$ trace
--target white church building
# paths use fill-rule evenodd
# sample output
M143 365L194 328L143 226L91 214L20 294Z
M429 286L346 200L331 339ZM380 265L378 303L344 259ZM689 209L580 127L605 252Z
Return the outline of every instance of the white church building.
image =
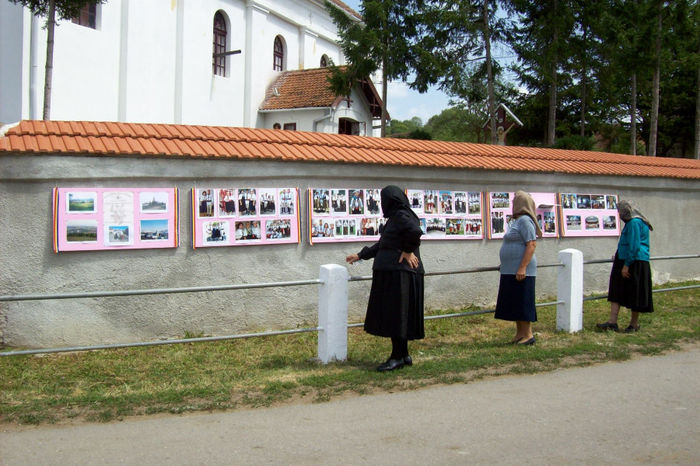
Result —
M338 97L329 92L326 78L329 64L345 64L335 26L325 8L323 0L108 0L103 4L85 7L79 18L59 20L56 27L51 102L51 120L109 121L270 128L372 136L381 114L381 101L372 81L358 83L349 97ZM5 0L0 0L0 124L42 118L47 33L44 18L34 16L28 9ZM339 0L331 0L352 18L360 21L359 15Z

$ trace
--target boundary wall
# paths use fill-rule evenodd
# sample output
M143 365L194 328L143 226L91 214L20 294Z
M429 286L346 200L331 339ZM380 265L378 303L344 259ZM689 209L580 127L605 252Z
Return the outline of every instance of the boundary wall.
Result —
M306 190L310 187L381 187L393 183L403 188L484 191L572 192L618 194L620 199L634 199L655 227L651 235L651 252L654 256L698 253L697 232L700 228L700 181L665 178L626 177L344 164L261 161L34 155L5 155L0 166L0 295L14 295L201 286L286 281L317 277L320 265L332 263L343 264L346 255L357 251L367 243L308 244ZM226 335L265 329L291 328L317 321L318 295L305 288L267 288L259 289L164 295L0 303L0 342L12 346L41 347L111 343L177 338L187 334ZM52 253L51 189L57 187L178 187L181 194L179 206L181 246L173 249L121 250ZM271 187L300 187L301 240L299 244L192 249L191 212L187 197L194 186ZM495 302L498 284L497 272L471 275L443 275L426 278L426 309L451 309L467 305L490 306ZM426 270L433 272L497 265L501 240L423 241L421 252ZM588 237L584 238L545 238L539 241L536 253L540 264L559 262L558 251L573 248L581 251L585 260L609 258L615 252L617 237ZM699 261L659 261L652 264L655 284L700 278ZM370 282L349 283L348 318L350 322L362 321ZM606 291L610 264L586 266L583 294ZM537 296L542 299L558 295L556 268L538 269ZM371 260L347 267L353 276L371 274Z

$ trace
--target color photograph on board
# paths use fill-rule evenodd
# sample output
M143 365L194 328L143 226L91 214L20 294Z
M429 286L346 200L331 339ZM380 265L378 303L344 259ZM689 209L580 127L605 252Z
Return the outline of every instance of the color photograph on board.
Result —
M171 248L179 246L178 192L177 188L63 188L55 187L53 191L53 252L97 250Z
M509 225L512 220L512 201L516 192L487 192L488 220L488 235L489 239L502 239L508 230ZM531 192L530 195L533 199L535 203L535 211L537 223L542 231L544 237L559 237L559 221L557 215L556 203L557 197L556 193L551 193Z
M224 186L226 187L215 187L193 188L191 192L192 216L193 248L294 243L299 243L298 188L269 188Z
M562 235L566 237L599 236L620 236L620 222L617 210L617 195L611 194L567 193L559 193L562 230Z
M381 189L377 188L309 188L308 193L309 216L308 223L310 244L334 242L369 241L376 241L379 236L379 229L385 222L381 209Z
M422 239L431 240L457 240L484 239L482 211L482 193L474 191L457 191L428 189L422 190L408 189L406 193L412 209L419 217L423 231Z

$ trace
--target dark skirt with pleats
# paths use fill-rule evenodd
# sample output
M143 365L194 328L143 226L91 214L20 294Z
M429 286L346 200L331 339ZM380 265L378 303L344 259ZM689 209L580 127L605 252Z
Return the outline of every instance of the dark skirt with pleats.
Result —
M629 268L630 278L622 278L621 271L624 265L624 261L617 258L616 254L613 264L609 280L608 301L615 302L636 312L653 312L652 286L652 282L650 265L648 261L634 261Z
M373 271L372 283L364 326L364 330L368 333L377 336L401 338L411 340L424 338L424 275L403 271Z
M537 322L537 317L535 303L535 289L536 277L532 276L527 276L523 281L518 281L515 275L505 274L501 274L500 279L495 318L510 321L516 321Z

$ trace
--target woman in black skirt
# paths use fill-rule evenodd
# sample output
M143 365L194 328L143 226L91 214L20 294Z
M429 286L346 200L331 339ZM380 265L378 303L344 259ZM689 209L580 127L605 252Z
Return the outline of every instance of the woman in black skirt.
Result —
M535 202L529 194L523 191L516 191L512 205L512 213L513 219L509 224L499 252L500 264L500 280L495 314L495 318L515 322L516 326L516 333L510 344L533 345L536 341L532 331L532 322L538 321L535 306L535 289L537 262L535 254L536 240L542 236L542 232L537 222Z
M652 288L651 273L649 262L650 252L649 232L653 230L652 226L642 213L629 202L623 200L618 203L618 212L625 225L620 236L615 256L609 282L608 300L611 304L610 316L607 322L597 324L597 329L619 331L617 322L620 305L632 309L630 324L624 330L625 334L639 331L639 314L653 312Z
M411 209L408 199L403 191L395 186L388 186L381 190L381 203L383 215L387 220L384 226L380 228L380 240L370 247L365 247L358 253L347 256L346 261L351 264L359 260L374 259L372 282L364 328L366 332L373 335L392 338L392 352L388 359L376 369L381 372L395 370L407 365L412 365L412 360L408 353L407 341L424 338L424 271L420 257L419 248L422 232L419 219Z

